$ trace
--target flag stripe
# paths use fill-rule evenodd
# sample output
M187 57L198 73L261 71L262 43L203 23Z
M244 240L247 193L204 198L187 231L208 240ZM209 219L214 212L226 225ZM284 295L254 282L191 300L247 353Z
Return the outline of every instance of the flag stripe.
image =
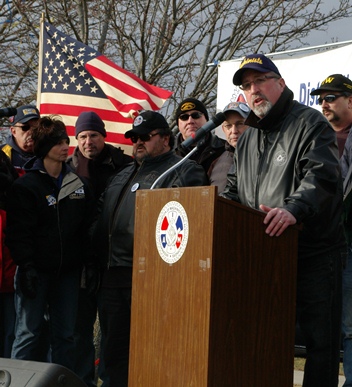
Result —
M151 99L155 101L160 107L160 103L163 104L172 94L171 92L149 84L143 81L138 78L133 74L129 73L125 70L116 65L107 58L103 56L100 56L90 61L86 64L95 68L104 70L108 74L113 74L115 79L120 82L127 87L133 87L134 90L139 90L143 92L148 94L147 99Z

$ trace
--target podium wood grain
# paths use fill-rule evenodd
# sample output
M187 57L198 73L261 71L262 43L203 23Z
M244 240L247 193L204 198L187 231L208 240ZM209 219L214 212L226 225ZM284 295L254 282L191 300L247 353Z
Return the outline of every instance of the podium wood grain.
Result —
M216 187L193 187L138 191L136 201L135 234L131 323L129 387L293 387L293 377L297 238L298 230L291 228L278 238L267 237L262 213L217 196ZM188 216L189 234L187 248L180 260L173 264L169 264L162 260L158 252L155 240L157 218L164 205L171 201L176 201L182 204Z

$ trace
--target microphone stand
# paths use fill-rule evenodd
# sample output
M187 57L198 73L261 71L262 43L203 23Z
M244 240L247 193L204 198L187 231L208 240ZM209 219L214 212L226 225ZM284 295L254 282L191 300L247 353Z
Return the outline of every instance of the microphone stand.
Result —
M190 152L174 165L172 166L160 175L154 182L150 188L150 190L154 189L157 183L163 178L175 169L181 165L189 158L198 150L198 146L203 144L203 143L205 139L203 137L198 143Z

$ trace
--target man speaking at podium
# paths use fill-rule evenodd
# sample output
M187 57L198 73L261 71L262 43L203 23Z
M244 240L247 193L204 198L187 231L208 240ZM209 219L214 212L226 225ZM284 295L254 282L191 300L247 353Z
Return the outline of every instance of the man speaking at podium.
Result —
M279 237L288 226L301 223L303 227L299 236L297 274L297 318L306 342L307 355L303 387L336 387L338 383L340 326L341 326L341 269L342 258L347 251L341 222L342 202L342 185L336 136L328 121L317 111L293 100L293 93L286 85L275 64L268 58L260 53L245 56L233 78L233 83L242 89L252 110L245 122L249 127L239 138L235 152L234 167L229 173L227 186L221 195L253 208L259 209L267 213L264 221L266 234Z
M101 327L106 339L104 355L106 369L110 382L110 386L128 387L128 372L130 325L134 231L135 199L137 190L151 188L156 179L183 158L176 155L173 149L174 137L164 117L159 113L152 111L144 111L135 118L132 129L125 133L125 137L132 139L134 161L123 168L111 181L98 203L98 217L93 229L93 244L103 268L101 291ZM202 166L193 161L184 159L182 164L171 171L158 181L154 188L201 186L209 185L208 179ZM135 235L137 243L146 243L143 239L144 235Z

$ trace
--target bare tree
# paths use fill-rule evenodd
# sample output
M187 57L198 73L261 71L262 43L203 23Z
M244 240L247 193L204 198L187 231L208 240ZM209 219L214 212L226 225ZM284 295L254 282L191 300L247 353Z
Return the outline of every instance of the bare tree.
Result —
M114 62L150 83L170 90L174 93L164 108L171 121L175 105L185 96L193 96L201 99L211 110L215 111L217 72L208 63L218 60L230 60L251 52L273 52L302 47L309 31L327 29L330 22L352 16L351 0L341 0L327 12L322 12L323 0L290 1L286 0L195 0L108 0L94 1L90 0L28 1L12 0L12 2L3 0L0 6L0 106L15 106L36 100L38 60L39 18L44 11L46 20L72 37L98 50Z

